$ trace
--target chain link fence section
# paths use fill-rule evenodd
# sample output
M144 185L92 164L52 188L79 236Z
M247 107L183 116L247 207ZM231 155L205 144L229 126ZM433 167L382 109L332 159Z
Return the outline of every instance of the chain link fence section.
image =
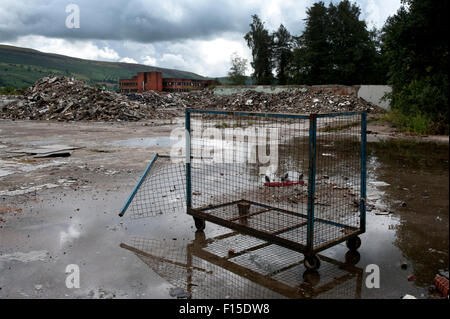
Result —
M183 160L181 163L173 163L169 156L161 155L156 154L148 166L135 188L120 214L122 217L126 212L129 219L139 219L149 217L153 217L164 214L173 213L185 213L186 209L186 183L185 164Z

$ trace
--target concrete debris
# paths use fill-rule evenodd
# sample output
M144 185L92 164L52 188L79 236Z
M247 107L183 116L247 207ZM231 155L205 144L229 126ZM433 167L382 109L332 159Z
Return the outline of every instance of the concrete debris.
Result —
M175 297L179 299L185 299L190 297L191 295L190 293L179 287L174 287L176 288L170 288L169 293L169 294L171 297Z
M81 147L75 147L64 145L46 145L37 148L33 148L14 150L8 152L12 153L16 153L30 155L34 155L33 158L39 158L62 157L69 157L73 150L79 149Z
M185 98L189 94L177 93L159 93L155 91L148 91L141 93L130 93L125 96L131 101L135 101L148 106L155 110L158 109L184 109L190 107L185 100Z
M116 294L114 291L110 291L102 287L101 287L96 291L91 289L88 295L91 299L112 299L116 298Z
M70 157L72 153L73 152L67 151L62 151L58 152L53 152L40 155L36 155L32 157L34 158L47 158L64 157Z
M438 273L439 275L444 277L448 279L449 279L449 271L447 270L439 270Z
M322 113L366 110L372 113L383 112L381 108L356 97L352 96L327 93L320 91L311 92L302 90L274 93L267 93L250 90L240 93L229 95L218 96L212 91L208 90L185 93L185 104L195 108L215 108L227 110L233 110L263 112L300 113Z
M0 196L12 196L23 195L39 191L43 189L49 189L59 187L59 185L58 185L50 183L46 184L28 187L20 187L19 189L13 190L12 191L6 190L0 191Z
M371 113L384 112L381 108L356 97L348 95L341 95L320 90L312 92L305 90L296 90L287 92L267 93L250 90L229 95L216 95L213 90L169 93L149 91L142 93L133 93L125 95L89 86L85 82L66 77L50 76L39 80L25 92L23 96L12 102L0 107L0 118L26 120L91 121L137 121L145 119L165 119L180 115L187 108L217 109L264 112L299 113L322 113L366 110Z
M71 121L89 120L98 121L136 121L147 118L158 118L158 113L154 109L144 104L132 101L123 95L98 88L89 87L85 82L64 77L45 77L39 80L26 91L22 99L8 104L2 107L0 117L12 119L37 120L48 120Z
M387 211L376 211L375 214L378 215L388 215L391 213Z
M46 261L50 258L50 254L49 252L44 250L39 250L41 251L33 251L25 253L21 252L16 252L9 254L0 255L0 262L18 261L21 262L25 263L37 261Z

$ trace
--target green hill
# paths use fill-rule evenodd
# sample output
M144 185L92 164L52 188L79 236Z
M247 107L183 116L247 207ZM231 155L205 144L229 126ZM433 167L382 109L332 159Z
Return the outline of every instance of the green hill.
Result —
M194 73L183 71L136 64L87 60L60 55L40 52L36 50L4 45L0 45L0 87L7 86L11 86L18 88L31 85L37 80L49 74L54 74L68 76L83 80L91 84L98 84L106 86L110 89L115 90L118 88L118 82L119 78L128 78L137 74L137 72L154 71L158 71L163 73L163 77L170 77L192 79L205 79L207 78Z

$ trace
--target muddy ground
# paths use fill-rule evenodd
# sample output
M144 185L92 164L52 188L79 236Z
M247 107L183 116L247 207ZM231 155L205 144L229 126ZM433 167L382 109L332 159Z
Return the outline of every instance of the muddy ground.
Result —
M188 284L183 293L197 287L193 297L219 297L223 298L246 297L381 298L400 298L408 293L420 298L435 298L440 295L431 288L435 274L448 270L449 222L448 137L423 137L419 139L394 134L388 126L375 122L369 124L368 198L370 204L385 208L388 214L378 216L376 208L368 212L366 233L361 236L360 259L355 268L347 269L349 275L341 274L347 250L345 242L325 251L320 276L308 284L301 264L301 256L272 245L270 256L290 256L286 258L261 260L261 255L252 255L243 263L249 270L237 269L222 261L216 265L203 254L200 268L213 279L192 284L171 268L173 264L154 257L183 258L195 247L205 248L205 242L228 250L229 244L210 239L231 231L208 223L203 240L196 239L192 218L184 214L162 216L137 221L117 216L133 188L154 153L168 153L171 143L168 137L172 129L181 125L183 119L130 123L65 123L41 121L0 121L0 298L175 298L181 294L172 288ZM243 275L255 267L267 271L281 260L294 264L289 282L293 289L287 293L282 278L267 282L265 277ZM69 157L40 158L10 152L56 144L74 147ZM380 267L381 281L379 289L368 289L365 284L365 266L375 264ZM66 288L66 267L71 263L80 267L80 289ZM146 254L136 254L128 248L137 247Z

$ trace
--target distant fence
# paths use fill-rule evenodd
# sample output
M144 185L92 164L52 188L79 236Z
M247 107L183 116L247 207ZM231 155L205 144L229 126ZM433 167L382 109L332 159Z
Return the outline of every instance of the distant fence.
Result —
M214 89L214 93L218 95L229 95L237 93L242 93L249 90L260 92L276 94L282 92L290 92L299 90L303 92L312 92L321 91L325 93L344 95L349 95L361 98L378 106L386 110L390 110L390 101L381 100L385 94L391 92L392 88L387 85L356 85L352 86L338 85L325 85L303 86L295 85L289 86L219 86Z

